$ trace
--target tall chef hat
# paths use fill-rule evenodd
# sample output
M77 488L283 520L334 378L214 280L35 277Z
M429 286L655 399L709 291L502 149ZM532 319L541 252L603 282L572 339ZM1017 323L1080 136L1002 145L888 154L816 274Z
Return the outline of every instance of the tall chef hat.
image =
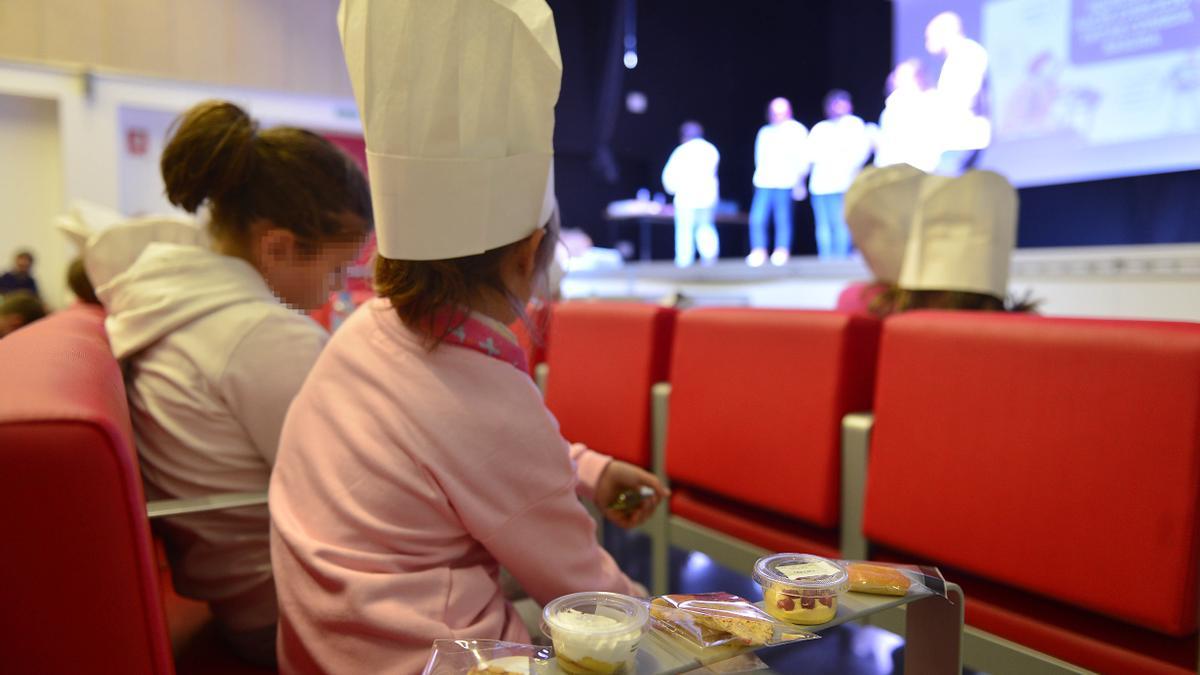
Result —
M343 0L339 13L339 26L350 79L363 122L379 252L385 258L407 260L439 260L473 255L523 239L549 220L554 207L552 138L562 70L553 16L545 0Z
M946 290L976 292L1004 298L1007 294L1011 255L1016 241L1018 198L1014 188L1002 175L988 171L970 171L960 177L929 181L923 185L899 279L899 286L908 290Z
M844 207L845 219L857 247L877 280L894 284L899 278L908 238L922 185L929 177L922 171L906 164L899 164L882 168L868 167L858 176L845 195Z

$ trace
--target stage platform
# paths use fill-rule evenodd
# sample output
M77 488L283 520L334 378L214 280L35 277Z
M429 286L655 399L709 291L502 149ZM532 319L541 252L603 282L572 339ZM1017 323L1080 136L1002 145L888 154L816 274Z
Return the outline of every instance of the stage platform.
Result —
M1019 249L1013 255L1010 291L1019 296L1028 293L1042 301L1041 312L1047 315L1109 317L1200 321L1200 244L1111 247ZM677 268L670 262L628 262L618 269L570 272L562 283L565 298L631 298L660 301L680 293L698 305L776 307L831 309L842 289L850 282L869 279L869 272L858 256L847 260L825 261L812 257L794 257L786 266L749 268L742 259L723 259L713 265Z

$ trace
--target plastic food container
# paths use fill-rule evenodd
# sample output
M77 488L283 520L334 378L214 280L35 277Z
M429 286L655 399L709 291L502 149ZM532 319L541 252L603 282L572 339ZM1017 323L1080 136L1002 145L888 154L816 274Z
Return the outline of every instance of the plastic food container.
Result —
M574 675L610 675L622 673L631 674L635 672L636 653L648 618L648 610L643 603L629 596L605 592L583 592L560 597L547 604L543 610L542 630L552 640L559 666L565 672Z
M819 556L793 553L782 553L760 558L755 565L753 578L762 588L764 595L764 610L776 618L789 623L803 625L817 625L831 621L836 615L839 595L848 589L848 573L840 564Z

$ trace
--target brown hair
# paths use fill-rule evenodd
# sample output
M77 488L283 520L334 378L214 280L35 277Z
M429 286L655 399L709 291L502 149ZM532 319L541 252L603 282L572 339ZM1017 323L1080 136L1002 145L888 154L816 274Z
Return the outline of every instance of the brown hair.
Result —
M1020 298L1008 297L1004 299L988 294L964 291L922 290L907 290L894 285L889 287L873 299L870 305L870 311L877 316L885 316L906 311L922 309L965 311L997 311L1027 313L1036 311L1038 302L1033 300L1027 295Z
M82 257L77 257L69 264L67 275L67 283L73 294L83 303L97 305L102 305L87 274L84 262Z
M372 220L369 188L362 172L352 159L324 138L306 130L281 126L262 131L244 110L229 102L208 101L191 108L175 122L173 133L163 153L160 165L169 201L193 214L207 201L211 210L210 234L217 240L244 246L249 242L251 224L260 218L296 234L301 244L312 248L325 241L354 241L366 235ZM340 218L350 213L366 222L364 227L349 228Z
M38 296L28 291L21 290L5 294L0 304L0 316L19 315L22 319L22 327L43 318L48 314L45 306Z
M502 277L502 265L528 238L475 255L445 260L419 261L395 260L378 256L376 263L374 279L377 296L388 298L402 321L409 329L423 336L432 350L466 319L465 315L455 314L447 321L439 321L439 315L444 309L453 311L468 307L486 293L495 293L505 297L536 341L540 332L529 319L520 301L505 284ZM546 226L546 232L535 254L535 286L544 286L548 270L558 241L559 217L556 209Z

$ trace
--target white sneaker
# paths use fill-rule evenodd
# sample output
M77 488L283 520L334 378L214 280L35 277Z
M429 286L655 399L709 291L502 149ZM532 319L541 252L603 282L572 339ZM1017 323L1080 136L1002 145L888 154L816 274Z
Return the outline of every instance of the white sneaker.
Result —
M753 249L746 258L747 265L755 268L763 266L767 259L767 254L765 249Z
M775 266L782 266L786 264L790 257L790 252L785 249L775 249L770 257L770 262Z

